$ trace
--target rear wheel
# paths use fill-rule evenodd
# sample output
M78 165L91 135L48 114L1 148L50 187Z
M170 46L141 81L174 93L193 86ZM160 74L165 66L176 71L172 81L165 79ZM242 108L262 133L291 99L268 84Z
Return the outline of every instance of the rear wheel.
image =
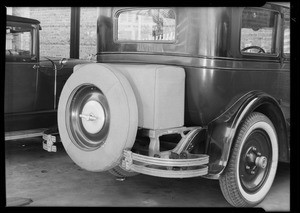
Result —
M58 109L58 126L62 142L65 149L68 154L75 163L84 169L91 171L105 171L113 168L119 165L124 149L130 149L133 145L137 131L138 119L138 112L136 100L131 86L128 81L124 76L107 65L99 64L90 64L79 67L70 77L64 86L60 97Z
M239 207L250 206L255 206L263 200L267 194L273 182L277 168L278 156L278 143L275 129L271 121L264 115L257 112L252 112L246 119L237 133L231 156L227 166L223 174L221 175L219 180L221 189L225 198L231 205Z

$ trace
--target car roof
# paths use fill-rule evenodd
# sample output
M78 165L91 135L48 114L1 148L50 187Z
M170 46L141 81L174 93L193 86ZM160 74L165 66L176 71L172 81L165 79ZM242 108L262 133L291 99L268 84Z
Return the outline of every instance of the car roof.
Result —
M267 2L270 4L276 5L284 7L290 8L290 2Z
M38 20L29 18L22 17L18 16L9 15L5 16L7 17L7 21L21 22L24 23L36 24L40 24L40 22Z

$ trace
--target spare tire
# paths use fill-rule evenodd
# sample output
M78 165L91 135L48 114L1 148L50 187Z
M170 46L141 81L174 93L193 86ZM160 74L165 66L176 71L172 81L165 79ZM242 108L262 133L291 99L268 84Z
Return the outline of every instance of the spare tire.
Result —
M129 149L133 146L137 132L138 120L138 110L135 96L130 84L126 78L120 72L116 71L108 65L99 63L79 66L66 82L60 96L58 108L58 126L62 143L66 151L70 157L77 165L86 170L91 171L105 171L119 165L122 155L124 149Z

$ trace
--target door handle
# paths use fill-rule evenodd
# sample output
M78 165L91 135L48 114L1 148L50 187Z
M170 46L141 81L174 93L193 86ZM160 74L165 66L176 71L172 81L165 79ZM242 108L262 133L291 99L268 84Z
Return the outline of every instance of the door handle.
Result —
M40 67L40 65L39 64L35 64L33 67L33 69L39 69Z

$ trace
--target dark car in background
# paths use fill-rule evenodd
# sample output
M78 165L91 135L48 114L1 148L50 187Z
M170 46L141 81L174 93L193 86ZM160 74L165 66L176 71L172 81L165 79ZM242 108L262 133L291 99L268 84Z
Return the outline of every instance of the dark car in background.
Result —
M6 38L5 61L4 115L4 123L6 139L15 138L17 132L24 136L34 136L36 133L40 135L40 130L57 125L57 112L58 98L64 84L70 75L75 64L79 62L84 64L84 60L69 60L68 64L63 64L61 58L49 58L40 56L39 31L42 29L38 20L10 15L6 15ZM8 133L14 133L13 135Z

